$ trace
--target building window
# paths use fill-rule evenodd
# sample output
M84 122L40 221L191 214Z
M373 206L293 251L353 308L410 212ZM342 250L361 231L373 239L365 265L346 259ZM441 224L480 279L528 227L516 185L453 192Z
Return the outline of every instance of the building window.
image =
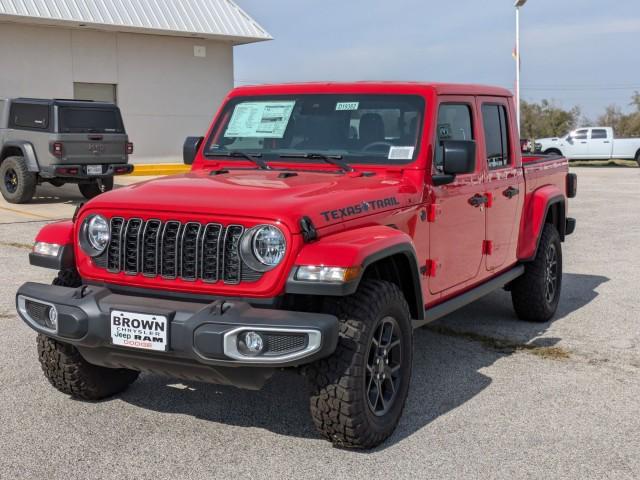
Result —
M79 100L89 100L107 102L117 104L117 85L113 84L95 83L88 83L74 82L74 99Z

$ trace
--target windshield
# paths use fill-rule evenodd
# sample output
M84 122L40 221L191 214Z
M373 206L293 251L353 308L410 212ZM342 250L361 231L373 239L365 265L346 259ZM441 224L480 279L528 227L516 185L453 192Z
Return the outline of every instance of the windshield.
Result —
M62 107L59 114L60 128L60 132L69 133L124 133L124 129L118 109L78 108Z
M269 97L244 97L231 100L225 107L205 149L205 155L218 158L232 152L261 156L265 160L326 157L339 158L349 163L407 163L415 159L425 104L423 97L408 95L342 95L322 94Z

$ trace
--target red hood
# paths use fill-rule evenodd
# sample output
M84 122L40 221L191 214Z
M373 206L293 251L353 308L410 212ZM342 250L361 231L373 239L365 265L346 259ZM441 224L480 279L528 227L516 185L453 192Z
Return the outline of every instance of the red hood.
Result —
M400 174L389 175L382 173L368 176L337 173L297 172L295 176L285 177L281 171L233 170L225 174L211 176L207 170L197 170L186 174L164 177L139 183L103 194L87 204L86 208L94 210L115 211L121 214L127 210L204 214L237 219L241 217L284 222L294 232L298 232L299 219L305 216L310 217L317 228L378 212L405 207L418 202L420 192L415 183Z

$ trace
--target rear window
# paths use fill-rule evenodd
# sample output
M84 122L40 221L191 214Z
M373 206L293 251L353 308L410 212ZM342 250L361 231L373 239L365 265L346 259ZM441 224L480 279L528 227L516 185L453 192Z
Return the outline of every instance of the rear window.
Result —
M10 124L12 128L22 128L43 130L47 130L49 127L49 106L41 104L26 104L14 103L11 108L10 115L11 119Z
M59 131L62 133L124 133L124 129L119 110L115 109L81 108L65 107L61 107L59 111Z

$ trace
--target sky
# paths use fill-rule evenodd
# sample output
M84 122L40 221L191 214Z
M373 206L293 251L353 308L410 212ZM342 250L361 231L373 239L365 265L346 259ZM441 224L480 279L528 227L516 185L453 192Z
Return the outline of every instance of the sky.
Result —
M511 0L234 0L274 37L272 41L235 47L235 77L237 85L297 81L409 80L492 84L514 89L516 64L512 55L515 44L515 12ZM608 104L616 104L628 112L631 95L640 89L640 0L529 0L521 10L522 98L527 101L552 100L563 108L580 107L586 121L597 118Z

